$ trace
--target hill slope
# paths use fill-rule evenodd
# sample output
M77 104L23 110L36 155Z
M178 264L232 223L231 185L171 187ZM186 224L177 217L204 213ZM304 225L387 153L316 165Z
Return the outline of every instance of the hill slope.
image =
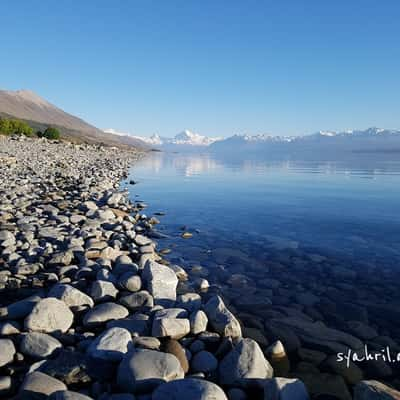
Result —
M145 143L133 138L122 138L117 135L106 133L99 129L89 124L80 118L67 113L39 96L33 92L26 90L10 91L4 90L0 90L0 116L13 117L26 121L36 129L42 129L47 126L51 125L59 128L64 137L77 141L96 143L102 143L112 145L125 145L146 148Z

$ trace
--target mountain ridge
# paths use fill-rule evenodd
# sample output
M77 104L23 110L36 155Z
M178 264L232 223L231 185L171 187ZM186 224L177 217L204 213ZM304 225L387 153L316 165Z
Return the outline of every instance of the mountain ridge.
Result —
M133 138L121 138L116 135L108 134L88 123L82 119L64 111L60 108L49 102L32 91L28 90L19 90L15 91L7 90L0 90L0 116L20 119L28 123L35 129L40 130L48 126L53 126L59 129L63 137L73 141L95 143L120 146L146 147L145 144Z

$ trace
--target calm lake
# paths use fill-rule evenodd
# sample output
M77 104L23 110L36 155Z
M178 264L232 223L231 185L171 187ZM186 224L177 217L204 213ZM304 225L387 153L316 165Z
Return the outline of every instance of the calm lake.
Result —
M400 157L371 161L371 155L358 156L354 159L339 161L275 161L251 159L238 160L234 162L215 158L211 155L171 154L154 152L133 168L130 177L139 183L129 187L132 199L143 201L149 205L145 212L149 215L161 211L167 214L161 218L161 230L172 236L179 236L181 226L194 234L192 239L183 241L182 254L188 246L206 244L211 238L213 246L218 246L219 242L234 246L255 242L274 249L297 248L327 255L349 258L355 262L363 261L383 267L396 266L400 259Z
M373 154L356 155L351 159L332 161L310 161L246 159L233 162L205 155L153 153L132 168L129 178L123 185L129 189L132 200L149 204L144 213L148 216L156 214L160 222L156 229L169 237L157 240L158 248L169 262L184 267L190 276L191 288L182 288L182 292L197 290L209 282L208 292L222 294L229 307L242 320L245 335L256 339L264 348L274 340L281 340L290 356L291 372L312 387L315 379L327 379L334 387L331 393L343 393L337 398L348 398L342 381L338 382L334 374L324 378L319 372L336 372L336 355L349 349L362 349L366 345L369 351L382 353L384 346L390 346L390 352L400 352L400 293L398 286L400 275L400 160L394 155L379 157ZM379 360L350 365L352 376L386 380L399 387L397 365ZM315 351L322 360L329 360L315 368L300 347ZM194 235L188 239L181 238L183 231ZM281 373L286 375L289 370L287 365ZM130 179L138 184L128 185Z

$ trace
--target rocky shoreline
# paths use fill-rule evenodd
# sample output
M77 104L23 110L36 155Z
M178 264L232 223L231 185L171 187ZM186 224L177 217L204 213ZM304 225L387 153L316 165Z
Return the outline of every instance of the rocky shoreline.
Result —
M206 279L192 282L184 268L168 263L157 250L156 240L162 236L157 230L158 218L144 216L141 203L130 203L126 192L118 189L129 168L143 154L116 148L55 142L39 139L0 137L0 398L37 399L77 399L229 400L262 399L266 400L347 399L400 399L400 393L379 382L363 380L355 365L347 369L330 357L331 368L337 374L325 374L325 386L342 387L342 395L310 392L307 378L313 373L312 366L325 354L316 348L332 351L362 350L364 344L358 338L304 318L300 311L285 316L265 310L269 330L276 332L275 342L266 343L255 327L247 326L232 313L218 294L209 289ZM296 350L304 365L297 377L290 373L289 346L298 336L307 346ZM243 296L242 303L251 305L251 297ZM275 282L271 278L267 283L273 289ZM314 299L301 298L306 305Z

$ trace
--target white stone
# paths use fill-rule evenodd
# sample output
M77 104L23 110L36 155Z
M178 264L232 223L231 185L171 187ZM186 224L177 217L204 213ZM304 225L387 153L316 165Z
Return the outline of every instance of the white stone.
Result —
M130 392L145 392L153 390L159 384L184 377L184 372L179 361L174 355L152 350L138 349L133 352L126 354L119 366L117 376L117 383L120 389Z
M220 382L223 385L240 386L244 387L249 386L256 380L261 380L273 377L273 370L270 364L265 358L263 353L257 342L248 338L239 340L241 341L224 357L219 366Z
M35 331L49 333L60 332L65 333L71 326L74 318L73 314L67 305L62 301L51 297L40 300L34 307L30 314L25 318L25 328L29 331Z
M178 280L175 273L169 268L154 261L148 261L145 266L142 277L146 284L147 289L153 297L155 301L155 304L166 306L170 305L176 301L176 291Z
M123 355L127 353L132 343L131 339L131 335L129 331L123 328L117 327L109 328L93 341L87 350L87 353L92 357L106 360L115 361L119 361L122 359Z
M241 328L239 322L232 313L228 310L220 296L214 296L204 305L204 310L207 315L210 324L215 330L215 331L223 336L229 336L233 338L238 338L242 336Z

